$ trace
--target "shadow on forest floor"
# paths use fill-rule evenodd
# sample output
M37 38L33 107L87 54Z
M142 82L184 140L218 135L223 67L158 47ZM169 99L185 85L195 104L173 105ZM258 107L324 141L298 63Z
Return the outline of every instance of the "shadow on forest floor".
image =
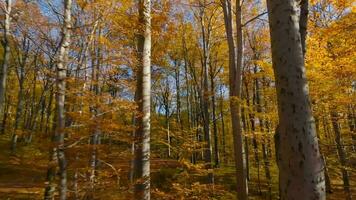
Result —
M48 155L46 151L34 148L39 144L22 145L14 156L9 150L9 140L0 139L0 200L29 200L42 199L45 183L45 179L48 160ZM262 200L277 199L278 194L277 179L277 169L273 164L270 168L272 176L272 197L270 198L268 190L268 185L264 175L264 169L262 165L258 172L256 165L251 162L250 170L251 178L249 185L250 199ZM167 176L175 177L174 173L178 173L179 163L173 160L156 160L153 161L153 179L158 183L152 183L153 187L162 188L166 184L172 184L167 182ZM215 183L225 189L228 194L223 197L210 199L234 199L235 192L233 192L236 185L233 166L226 166L215 170L214 169ZM95 199L128 199L129 194L128 190L118 190L114 183L110 185L97 190L97 195ZM327 200L338 200L345 199L342 187L342 183L339 172L335 169L330 171L332 179L333 193L327 195ZM128 161L119 163L112 163L115 167L123 169L120 176L126 177L129 167L122 164L128 165ZM190 175L191 182L203 180L205 178L200 175ZM351 175L352 182L351 183L354 187L356 180ZM258 182L258 173L261 179ZM355 197L355 189L352 188ZM122 184L126 184L124 179Z

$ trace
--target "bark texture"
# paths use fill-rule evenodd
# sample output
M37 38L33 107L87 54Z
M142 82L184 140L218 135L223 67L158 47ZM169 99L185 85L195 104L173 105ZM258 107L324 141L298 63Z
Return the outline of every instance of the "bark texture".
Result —
M71 14L72 0L64 0L64 22L62 30L62 40L60 46L59 57L58 57L56 85L57 86L56 101L57 117L56 136L55 141L57 144L57 154L58 160L60 181L59 196L60 200L64 200L67 199L67 162L65 152L65 146L64 142L65 136L65 103L66 81L67 68L68 50L70 45L71 19Z
M308 200L325 199L325 190L324 167L319 150L314 119L312 115L307 82L305 74L304 59L301 41L301 35L299 31L299 16L297 12L297 2L293 0L268 0L267 3L271 36L272 56L273 67L276 81L277 98L278 102L279 124L278 133L279 131L279 160L278 160L280 180L280 198L283 200L303 199Z
M138 60L139 62L137 72L137 92L138 114L136 118L137 126L137 130L135 134L135 155L134 174L136 183L135 184L135 199L140 200L150 200L150 99L151 77L151 18L150 14L151 10L151 0L139 0L139 17L141 29L141 32L138 37Z
M4 115L5 99L6 82L7 78L9 61L10 57L10 41L9 43L10 38L10 34L11 16L10 18L11 10L12 6L11 8L12 1L10 0L6 0L5 2L5 6L4 13L5 11L4 31L3 40L1 41L4 51L3 56L3 60L0 72L0 119L2 119ZM0 128L0 130L4 128L2 124Z
M242 56L242 36L241 13L241 8L239 0L236 1L236 16L237 38L237 52L235 52L235 47L233 35L232 14L232 6L230 0L224 0L222 1L224 16L225 26L228 45L229 51L229 86L230 104L230 108L232 124L232 128L234 148L235 163L236 167L237 191L239 200L245 200L248 196L248 192L246 162L244 151L242 133L242 129L240 121L241 116L240 109L240 104L239 100L241 95L241 78ZM236 56L236 63L235 60L235 55Z

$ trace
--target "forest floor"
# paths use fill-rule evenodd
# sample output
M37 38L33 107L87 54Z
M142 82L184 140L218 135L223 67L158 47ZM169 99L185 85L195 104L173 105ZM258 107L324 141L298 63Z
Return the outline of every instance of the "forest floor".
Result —
M33 200L42 199L45 185L45 180L48 161L48 153L42 149L38 149L39 144L19 145L16 154L12 154L9 149L9 139L0 139L0 200ZM278 192L277 181L277 170L275 166L270 167L272 178L271 190L272 197L269 196L268 187L265 177L263 163L261 163L259 173L255 164L251 164L250 169L251 179L249 182L250 199L277 199ZM175 160L153 159L151 163L152 167L152 186L155 191L156 188L160 190L169 193L169 188L176 177L173 173L178 173L181 164ZM227 194L219 198L210 198L213 199L233 199L235 186L236 186L233 166L224 166L218 169L214 169L214 174L215 184L221 186ZM122 189L118 194L117 186L111 183L99 188L95 199L128 199L129 197L125 193L129 194L129 189ZM328 194L327 199L332 200L345 199L342 187L342 183L339 172L334 170L330 169L333 190L333 194ZM129 166L129 162L120 160L115 160L117 162L109 163L117 169L122 169L119 175L123 177L120 181L124 186L127 181L127 177ZM191 182L204 182L204 177L200 174L193 174L189 174ZM356 182L355 177L351 176L352 182L350 183L354 186ZM110 180L114 181L115 177L111 173ZM356 192L355 188L351 187L355 197ZM106 168L106 171L110 171L110 168ZM258 173L260 177L258 181ZM205 198L197 198L204 200Z

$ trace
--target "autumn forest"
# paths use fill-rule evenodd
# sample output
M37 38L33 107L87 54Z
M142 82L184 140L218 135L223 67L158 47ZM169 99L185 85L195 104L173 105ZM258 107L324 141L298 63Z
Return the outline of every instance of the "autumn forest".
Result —
M356 197L356 5L353 0L0 0L0 199L9 200L131 200L248 200L351 200Z

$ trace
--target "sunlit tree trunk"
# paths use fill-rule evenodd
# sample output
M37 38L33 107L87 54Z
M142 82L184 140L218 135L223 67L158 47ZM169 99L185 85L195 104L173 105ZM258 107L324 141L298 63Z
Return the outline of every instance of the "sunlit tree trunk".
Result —
M67 71L68 53L70 45L71 19L71 14L72 0L64 0L64 23L62 29L62 40L60 45L58 62L57 67L57 72L56 83L57 89L56 98L57 116L56 137L55 141L57 144L57 153L59 168L60 183L59 186L59 196L60 200L64 200L67 199L67 162L65 152L65 146L64 142L65 134L65 105L66 79Z
M304 59L301 41L301 36L299 32L299 19L297 11L297 1L291 0L268 0L267 4L269 15L273 67L275 75L278 105L279 123L279 136L278 143L280 157L278 161L279 166L280 184L280 196L282 200L291 199L325 199L325 191L324 168L319 150L314 120L312 115L307 82L305 75Z
M230 0L222 0L226 33L229 51L229 80L230 108L232 124L232 128L234 148L234 153L236 169L237 188L238 198L239 200L243 200L247 199L248 195L247 177L246 170L246 159L244 153L243 141L242 134L242 129L240 121L240 107L241 85L241 78L242 56L242 37L241 14L241 8L239 0L236 1L236 15L237 37L237 51L235 54L235 49L233 33L232 16L232 6ZM237 56L235 61L235 55Z
M4 19L4 31L3 40L1 41L3 49L4 49L3 56L2 67L0 71L0 118L1 120L4 116L4 112L5 104L4 106L5 101L6 85L10 55L10 35L11 15L10 17L12 6L12 0L5 0L4 7L4 11L5 15ZM1 131L3 131L2 129L4 128L2 124L0 127Z
M138 36L138 58L137 81L137 95L138 113L136 117L137 126L137 130L135 134L135 163L134 167L135 183L135 199L140 200L150 200L150 106L151 72L151 4L151 0L140 0L138 5L139 9L139 21L142 28L141 32Z
M65 149L64 143L65 133L65 110L64 110L66 83L65 79L66 79L67 62L66 62L68 54L68 50L70 43L70 38L71 16L71 0L65 0L65 16L64 29L63 33L64 35L62 47L60 49L59 62L57 66L57 126L58 148L58 153L57 153L59 165L60 181L60 199L65 200L67 191L67 162L64 151Z

